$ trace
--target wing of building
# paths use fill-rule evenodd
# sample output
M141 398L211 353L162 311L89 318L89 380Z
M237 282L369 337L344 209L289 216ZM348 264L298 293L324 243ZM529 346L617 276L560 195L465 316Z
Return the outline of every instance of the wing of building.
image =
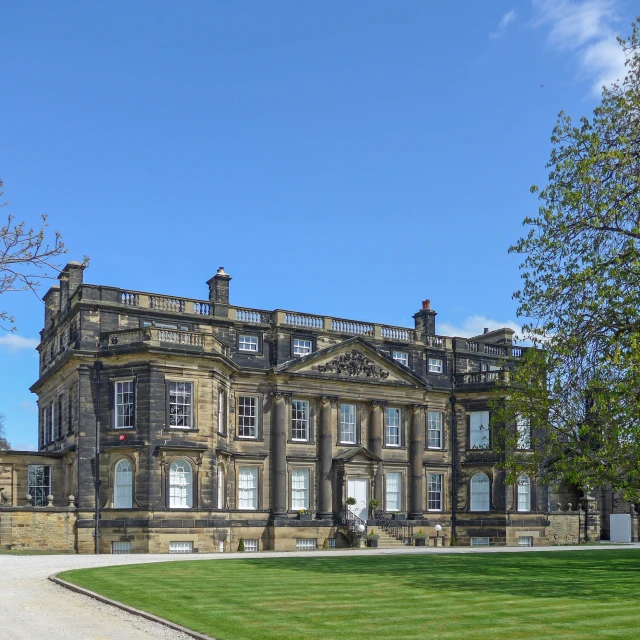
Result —
M415 327L406 328L278 309L271 311L233 306L229 300L230 276L221 268L209 282L208 300L195 300L83 283L83 265L71 262L45 297L45 324L41 334L39 379L33 386L39 405L39 452L0 452L0 544L5 546L75 550L81 553L142 552L236 551L241 539L246 550L288 550L351 545L375 527L381 547L407 544L540 545L571 540L581 526L577 508L550 516L546 490L527 478L516 486L506 485L494 451L488 399L496 380L506 377L525 349L512 345L513 331L505 328L468 339L436 335L436 314L426 300L414 317Z

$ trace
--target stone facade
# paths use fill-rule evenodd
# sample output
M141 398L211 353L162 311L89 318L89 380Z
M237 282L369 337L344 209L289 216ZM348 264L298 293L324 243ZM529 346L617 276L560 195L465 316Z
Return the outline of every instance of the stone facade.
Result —
M280 310L269 311L232 306L229 295L230 277L222 268L209 282L209 300L195 300L85 284L82 264L69 263L45 298L45 326L41 333L39 378L33 387L39 406L39 453L0 452L0 487L7 486L0 514L11 513L11 532L26 522L33 523L34 549L48 536L60 536L64 547L71 532L78 553L107 552L123 547L132 552L165 552L178 542L200 551L235 551L241 537L264 551L344 545L358 538L358 525L382 528L408 544L421 528L431 542L470 544L477 539L500 545L522 544L521 537L546 545L550 529L547 491L530 480L525 501L498 468L500 456L492 450L489 398L496 381L506 376L524 350L512 344L512 330L503 329L467 339L436 335L436 314L426 300L415 316L414 329ZM30 468L47 467L51 506L34 506L28 496ZM369 513L369 500L379 500L378 514ZM298 515L302 504L311 513Z

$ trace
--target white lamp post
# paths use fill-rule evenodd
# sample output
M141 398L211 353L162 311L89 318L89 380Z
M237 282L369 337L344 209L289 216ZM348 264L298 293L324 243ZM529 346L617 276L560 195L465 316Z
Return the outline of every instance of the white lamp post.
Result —
M442 530L442 526L440 524L436 524L435 526L436 536L436 547L440 546L439 545L439 535Z

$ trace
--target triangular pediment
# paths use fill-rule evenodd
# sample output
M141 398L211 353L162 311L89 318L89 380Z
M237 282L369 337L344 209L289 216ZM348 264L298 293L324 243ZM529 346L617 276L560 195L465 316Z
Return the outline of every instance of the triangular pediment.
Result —
M417 386L429 387L425 381L410 370L379 351L372 345L361 338L352 338L341 343L293 360L284 363L275 369L277 373L295 374L313 377L339 379L345 381Z
M381 458L377 456L369 450L364 447L359 447L357 448L350 448L334 456L334 461L337 461L345 463L362 463L377 462L381 461Z

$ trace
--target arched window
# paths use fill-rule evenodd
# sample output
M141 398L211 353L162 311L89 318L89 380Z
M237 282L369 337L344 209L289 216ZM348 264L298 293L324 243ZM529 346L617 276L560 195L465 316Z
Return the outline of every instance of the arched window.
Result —
M133 478L132 467L130 461L126 459L121 459L115 466L114 499L114 508L132 508L133 484Z
M478 473L471 478L471 511L490 511L490 482L488 476L483 473Z
M169 504L170 508L191 508L193 505L193 476L191 464L183 459L175 459L170 466L169 491Z
M530 511L530 480L528 476L524 474L521 474L518 480L517 487L517 510L521 512L526 512Z

